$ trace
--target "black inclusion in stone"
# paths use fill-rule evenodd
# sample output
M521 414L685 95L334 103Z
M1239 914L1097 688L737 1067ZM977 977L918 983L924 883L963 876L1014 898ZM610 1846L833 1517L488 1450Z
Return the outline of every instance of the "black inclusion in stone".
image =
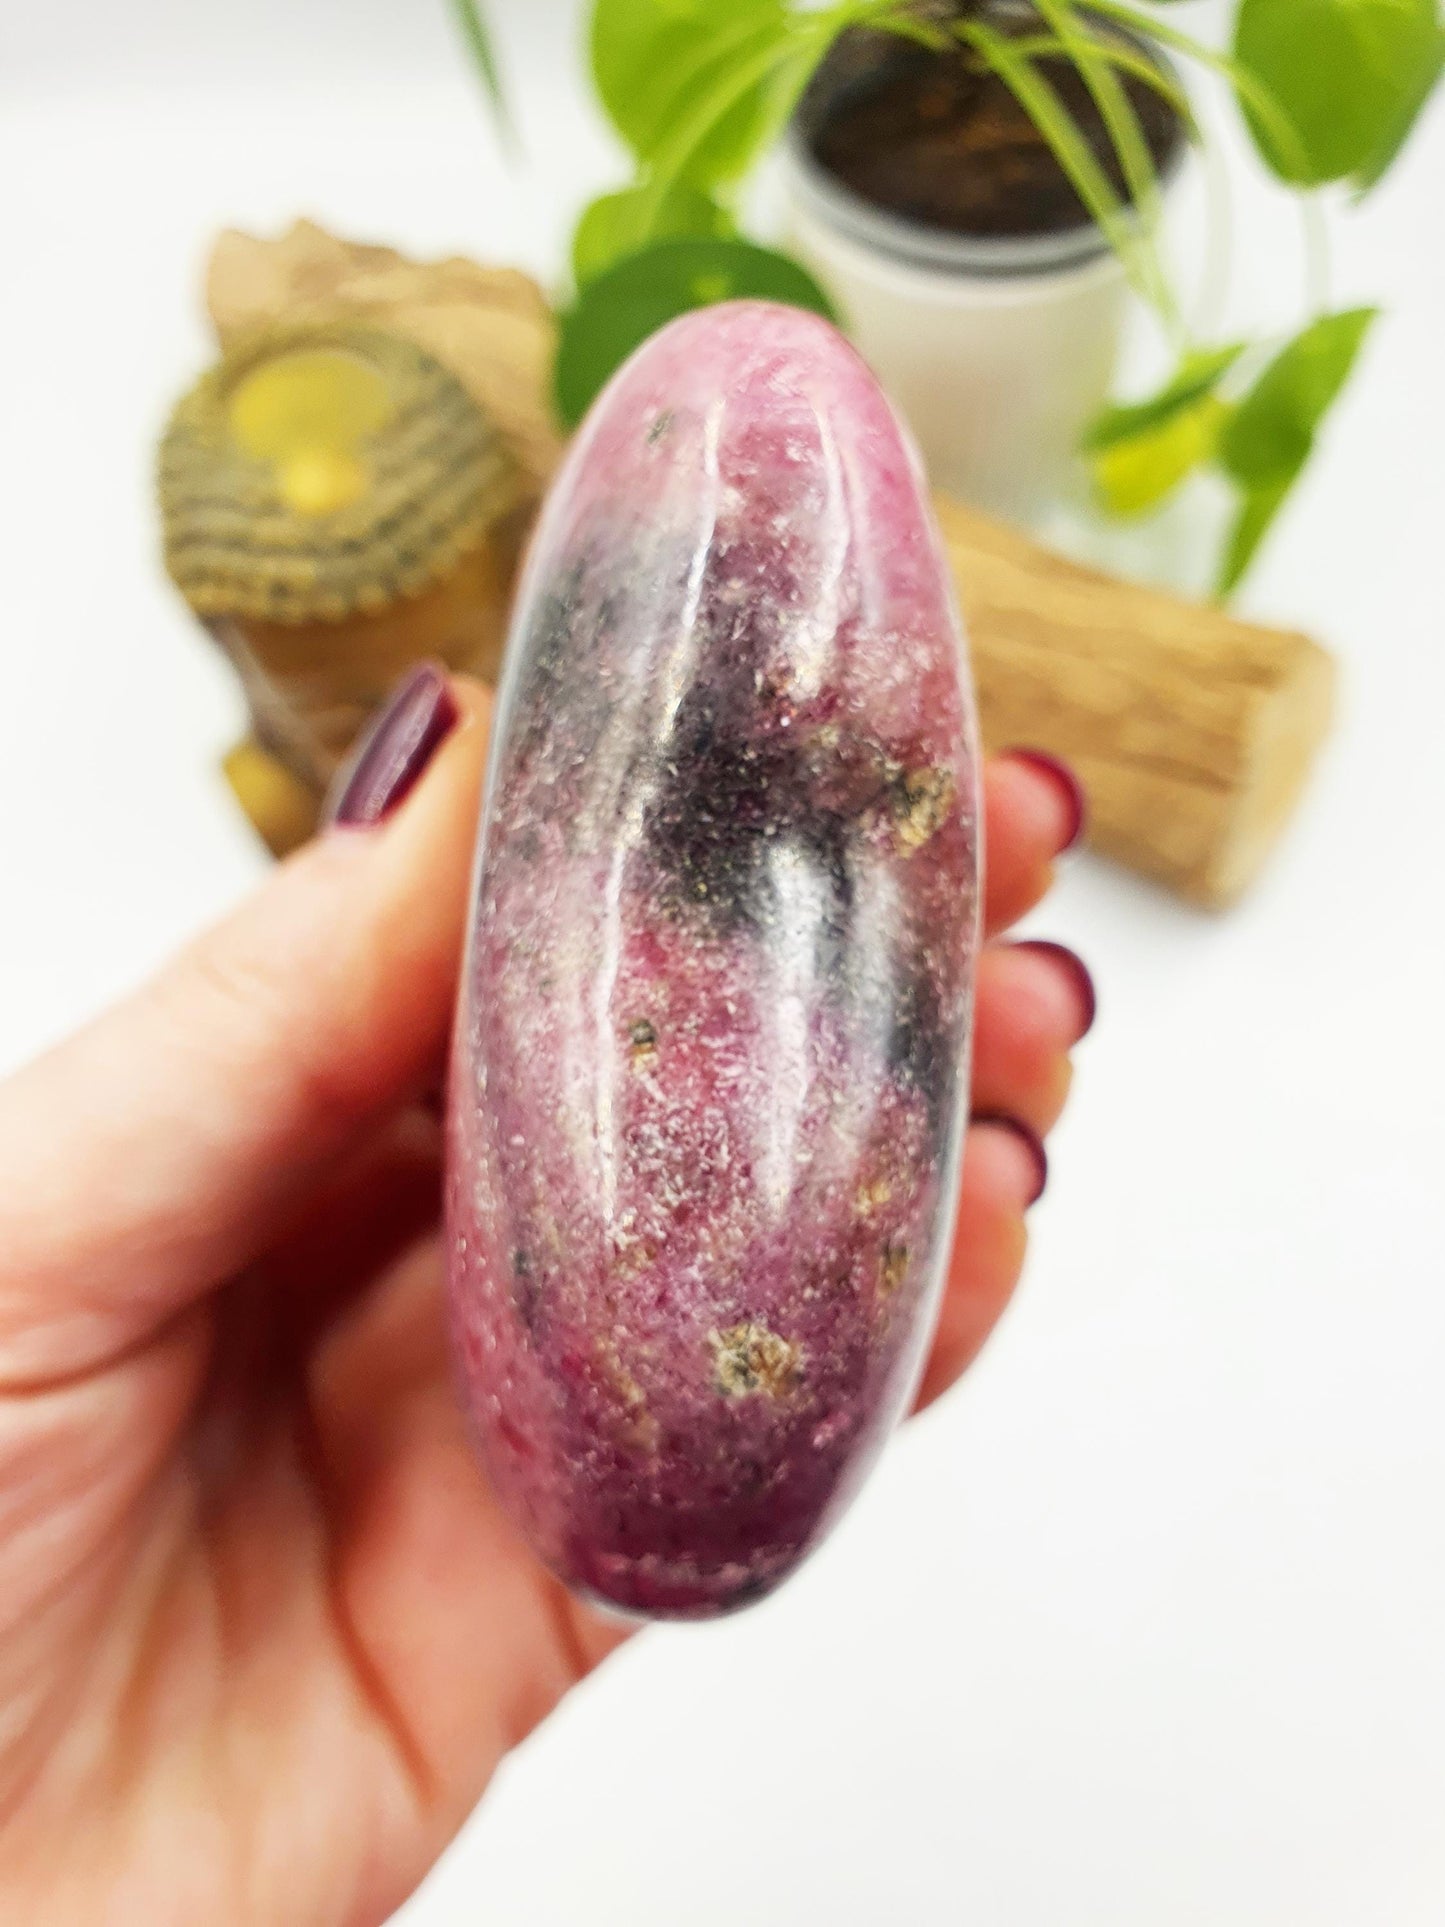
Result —
M531 1256L526 1249L519 1247L513 1251L511 1287L513 1300L526 1328L535 1335L541 1306L541 1280L537 1277Z
M822 969L844 948L852 914L854 848L862 831L859 817L819 803L816 793L817 758L789 737L757 738L721 728L712 704L697 704L677 732L649 810L649 842L663 870L674 902L718 932L767 926L776 908L770 868L774 854L786 846L799 854L827 886L827 905L821 935L830 955L819 960Z
M520 650L513 712L517 720L505 739L501 769L502 784L505 788L518 773L533 766L562 719L577 709L575 694L578 685L591 686L577 673L578 637L588 632L586 593L589 566L585 558L564 571L552 591L539 599L525 634L509 646Z
M936 986L929 973L919 969L904 982L889 1043L889 1063L902 1082L920 1095L927 1106L931 1133L939 1138L950 1116L957 1069Z
M520 714L530 723L549 713L566 690L566 677L575 647L575 636L585 604L589 567L585 557L570 565L545 597L540 598L522 645L524 653L518 700Z
M855 864L859 859L857 825L834 812L820 811L803 820L796 833L797 841L816 870L828 883L828 905L819 933L819 953L814 966L824 979L839 978L850 949L855 903Z
M649 812L649 838L680 904L698 910L713 926L726 929L757 921L763 908L763 843L780 828L779 811L787 807L782 791L787 774L774 752L720 726L713 703L696 693L684 706Z

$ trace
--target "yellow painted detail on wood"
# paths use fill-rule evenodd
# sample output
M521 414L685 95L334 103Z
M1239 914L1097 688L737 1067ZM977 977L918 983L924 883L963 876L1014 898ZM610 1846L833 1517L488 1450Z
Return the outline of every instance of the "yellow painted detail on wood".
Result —
M353 454L394 416L395 403L382 370L358 353L332 348L295 348L265 357L246 370L230 393L227 412L232 433L246 453L283 464L307 450Z
M395 413L395 402L382 371L359 355L332 349L300 349L276 354L248 370L228 397L227 418L238 447L251 457L272 464L279 497L300 516L331 515L360 498L370 485L373 471L363 455L368 441L385 427Z
M237 344L177 405L162 441L159 480L167 565L193 609L206 620L262 621L273 624L338 623L419 597L439 582L532 496L532 487L495 425L452 371L413 341L364 324L339 321L273 331Z

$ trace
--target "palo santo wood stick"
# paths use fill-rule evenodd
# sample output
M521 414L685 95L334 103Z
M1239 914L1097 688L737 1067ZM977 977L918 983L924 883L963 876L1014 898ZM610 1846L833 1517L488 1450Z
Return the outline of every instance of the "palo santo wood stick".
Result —
M1220 908L1236 899L1253 879L1294 808L1331 718L1336 677L1333 660L1306 635L1240 622L1221 610L1084 568L941 495L935 504L968 624L986 744L996 750L1020 743L1051 751L1074 766L1089 796L1092 846L1200 904Z

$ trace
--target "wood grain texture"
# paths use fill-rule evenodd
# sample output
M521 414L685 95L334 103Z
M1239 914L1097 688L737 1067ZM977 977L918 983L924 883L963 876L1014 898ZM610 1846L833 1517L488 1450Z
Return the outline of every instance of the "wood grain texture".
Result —
M1089 797L1092 847L1203 906L1227 906L1251 883L1288 821L1330 725L1336 682L1334 661L1306 635L1242 622L1221 610L1081 567L942 495L936 508L967 621L987 747L1033 746L1061 757L1076 769Z

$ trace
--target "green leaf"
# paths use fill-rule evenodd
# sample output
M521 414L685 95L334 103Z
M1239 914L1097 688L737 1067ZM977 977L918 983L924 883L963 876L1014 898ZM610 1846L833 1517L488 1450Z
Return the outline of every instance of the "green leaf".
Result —
M1286 143L1259 113L1258 103L1242 97L1241 105L1263 159L1281 178L1298 186L1312 186L1353 178L1366 185L1378 178L1403 143L1441 71L1442 29L1435 0L1240 0L1233 51L1235 62L1269 92L1290 124L1296 141Z
M1311 456L1319 426L1343 388L1377 310L1359 309L1323 317L1309 326L1279 353L1227 419L1219 438L1219 458L1224 469L1241 488L1242 500L1220 572L1218 593L1227 595L1239 582Z
M1221 597L1229 595L1241 581L1289 493L1289 484L1246 492L1243 496L1226 548L1216 585L1216 592Z
M765 144L784 120L821 55L831 29L828 16L810 16L800 24L796 36L752 50L745 59L732 63L700 100L690 100L676 125L668 130L653 156L640 207L639 222L649 234L663 200L675 183L690 180L696 159L708 146L733 109L755 89L764 86L752 138L755 144Z
M500 132L508 143L515 141L515 132L505 94L489 28L481 10L480 0L451 0L452 8L489 100Z
M1288 165L1301 169L1305 166L1304 150L1291 120L1281 109L1271 89L1230 53L1219 51L1128 0L1089 0L1089 12L1121 25L1147 43L1158 43L1218 74L1229 82L1243 111L1248 112L1277 150L1288 158Z
M575 426L615 369L662 324L685 312L725 300L751 297L784 302L837 319L829 300L809 274L790 257L737 240L685 240L660 242L622 260L582 288L572 308L562 318L554 381L557 404L565 424Z
M1419 116L1445 69L1445 23L1437 33L1434 59L1421 62L1414 87L1400 95L1395 116L1384 129L1376 150L1357 172L1355 179L1359 194L1363 195L1375 186L1390 168L1409 136Z
M1220 455L1227 472L1250 493L1292 484L1310 457L1318 427L1344 385L1378 310L1363 308L1319 318L1287 345L1265 370L1249 394L1238 403L1220 439Z
M1228 415L1228 408L1217 396L1206 392L1133 437L1112 442L1095 455L1092 462L1094 482L1108 511L1124 518L1142 515L1157 507L1189 474L1213 457L1221 427Z
M1113 405L1103 410L1086 431L1082 446L1086 452L1098 453L1157 429L1210 394L1239 359L1245 344L1235 343L1215 349L1193 351L1186 355L1171 380L1155 394L1135 403Z
M574 234L572 260L575 282L579 287L651 241L687 238L725 238L736 232L731 215L710 195L686 181L674 181L657 199L645 184L602 195L582 211Z
M794 31L782 0L732 0L726 7L715 0L596 0L592 15L590 45L593 74L602 103L624 140L641 162L656 161L681 123L761 56L766 69L770 53L781 57ZM695 184L709 188L739 177L754 159L769 123L767 71L741 89L689 156L684 172Z

